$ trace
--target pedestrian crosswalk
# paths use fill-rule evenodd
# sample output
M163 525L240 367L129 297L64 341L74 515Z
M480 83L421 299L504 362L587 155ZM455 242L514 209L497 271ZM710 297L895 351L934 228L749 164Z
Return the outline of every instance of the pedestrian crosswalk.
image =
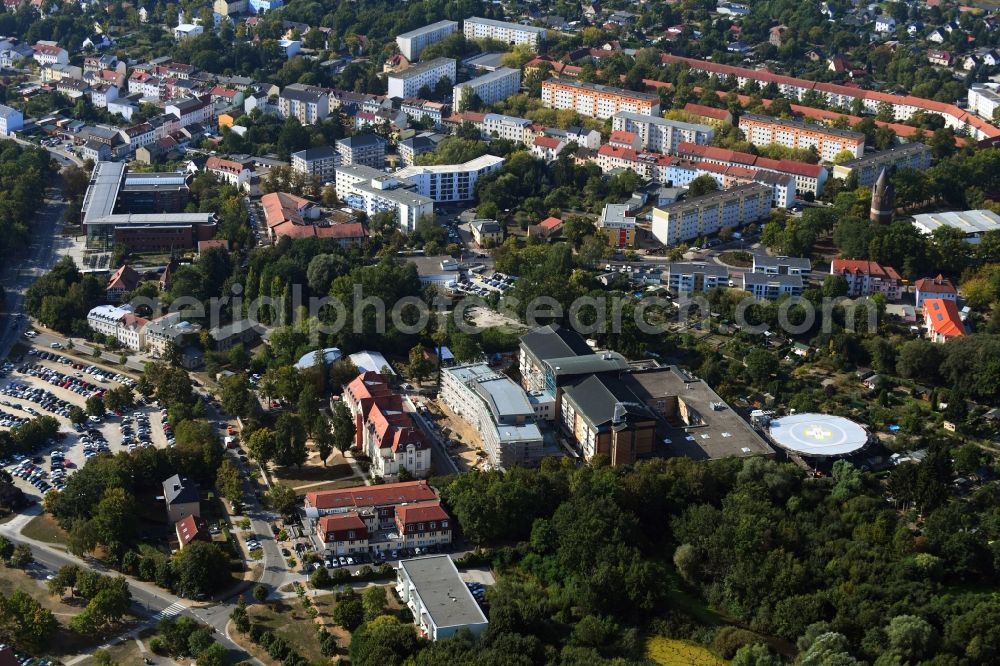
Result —
M156 621L174 617L180 614L186 607L180 602L175 602L154 615L153 618Z

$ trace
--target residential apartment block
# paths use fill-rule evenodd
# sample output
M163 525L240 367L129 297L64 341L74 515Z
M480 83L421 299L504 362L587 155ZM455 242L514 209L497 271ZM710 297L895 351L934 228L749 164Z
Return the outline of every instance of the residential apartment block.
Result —
M814 81L775 74L765 69L751 69L669 54L660 54L662 64L683 63L695 71L716 76L723 80L735 80L740 87L752 80L763 86L774 83L783 95L795 101L800 101L808 94L819 94L831 108L850 109L854 100L861 100L865 114L875 115L880 111L880 107L887 106L892 109L895 121L904 122L917 113L928 112L940 115L947 126L957 130L968 130L976 141L1000 136L1000 129L971 112L955 105L909 95L899 95L849 86Z
M364 165L345 164L335 169L336 190L339 198L353 208L364 211L370 218L381 212L393 212L402 232L409 233L415 230L417 221L422 215L433 215L433 200L414 191L416 187L415 183Z
M397 35L396 40L397 46L404 57L412 63L418 60L422 50L432 44L442 40L450 34L457 32L458 22L447 20L443 20Z
M801 257L774 256L762 254L753 254L752 272L761 274L774 275L803 275L808 276L812 268L810 259Z
M636 232L636 221L634 217L628 214L628 206L624 204L606 204L597 223L598 230L604 233L610 246L617 249L634 248Z
M875 262L864 260L835 259L831 262L830 275L842 275L847 280L848 288L848 297L853 298L870 296L877 293L883 294L888 301L892 302L900 300L902 287L900 277L894 268L888 266L884 267Z
M416 192L438 203L457 201L466 201L474 199L476 183L480 177L498 170L503 166L505 159L491 155L484 155L462 164L447 165L411 166L396 171L393 176L414 183Z
M924 170L930 166L932 151L928 145L918 142L913 142L887 150L869 153L861 157L838 164L833 167L833 178L847 179L853 173L857 172L858 186L863 187L870 187L874 184L882 170L891 167L898 169L905 168Z
M306 125L319 123L329 115L330 106L328 93L325 89L296 83L284 87L278 97L278 112L284 118L296 117L302 125Z
M549 108L573 110L583 115L600 119L609 118L622 111L647 116L658 116L660 111L659 106L659 96L652 94L638 92L596 84L556 78L543 81L541 96L542 100Z
M864 152L865 138L864 134L856 132L831 128L795 120L789 120L754 114L744 113L739 120L739 126L749 142L755 145L766 145L777 144L785 147L804 149L814 147L821 160L832 162L840 152L847 151L855 157L861 157Z
M467 40L477 40L490 39L510 44L528 44L536 48L539 41L545 41L547 34L546 29L537 27L479 17L471 17L464 20L463 27L463 34Z
M371 459L371 475L381 478L397 477L403 468L416 477L423 477L429 475L431 463L431 446L420 429L413 421L413 415L405 410L402 396L394 390L384 376L375 372L366 372L357 376L345 389L342 398L355 420L355 446Z
M716 233L723 228L740 226L767 218L771 210L773 194L772 188L765 185L754 183L682 201L663 207L653 208L652 234L662 243L669 246Z
M804 282L802 276L797 274L780 274L745 272L742 277L742 288L756 298L763 300L775 300L783 296L800 296L804 288Z
M518 465L535 465L542 458L543 437L535 421L535 412L523 389L506 376L498 373L485 364L474 364L442 368L440 398L451 410L464 419L480 434L491 465L503 469Z
M828 176L828 170L822 165L784 159L778 160L717 147L684 142L677 145L675 152L681 157L706 163L712 163L724 166L735 166L770 172L793 177L795 181L795 193L811 193L815 196L821 195Z
M967 98L967 108L982 118L992 122L994 120L997 109L1000 108L1000 94L995 87L988 87L984 85L973 85L968 89Z
M337 141L336 148L341 157L342 165L362 165L379 169L383 166L385 159L386 140L376 134L359 134L354 136L342 138Z
M456 85L453 90L452 109L457 110L465 109L465 100L469 100L476 96L486 105L494 104L519 92L521 83L521 75L520 70L502 67L496 70Z
M299 151L291 154L291 167L297 172L316 179L321 183L333 182L335 177L335 170L342 162L342 157L333 146L322 146Z
M0 136L9 136L14 133L20 131L23 127L23 116L20 111L8 106L0 104Z
M675 296L687 296L693 293L705 293L716 287L727 287L729 282L729 273L726 267L716 264L710 264L703 262L673 262L666 265L660 279Z
M512 141L528 144L535 136L532 127L532 121L523 118L492 113L486 113L482 121L481 131L484 137L506 139Z
M408 98L403 100L400 106L400 111L406 115L411 121L431 122L435 128L440 128L443 120L450 110L450 107L446 104L424 100L419 98Z
M422 636L433 641L448 637L463 629L468 630L474 636L480 635L488 625L488 621L478 603L461 577L452 558L446 554L413 559L401 560L397 569L396 593L411 612L413 620Z
M436 494L425 480L309 492L305 495L304 508L307 517L316 521L316 537L332 554L341 555L363 552L383 552L406 547L421 547L451 543L452 520L440 505Z
M254 173L252 168L252 163L232 160L222 158L214 155L209 156L205 164L205 170L214 175L223 182L242 188L247 188Z
M425 87L433 89L443 76L447 78L454 84L456 77L456 60L449 58L440 57L413 65L399 72L390 73L387 78L388 85L386 94L390 97L400 99L412 97L416 97L421 88Z
M622 110L612 116L612 130L632 132L639 136L641 149L663 153L673 152L682 144L707 145L715 135L715 129L707 125L689 123L664 119L656 115L645 115Z

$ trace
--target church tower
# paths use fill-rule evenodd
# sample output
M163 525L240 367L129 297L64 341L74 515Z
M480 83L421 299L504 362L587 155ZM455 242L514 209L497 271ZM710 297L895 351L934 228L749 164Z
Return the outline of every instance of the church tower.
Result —
M870 220L877 224L888 224L892 221L894 212L894 188L890 180L895 167L884 167L881 172L873 187L870 211Z

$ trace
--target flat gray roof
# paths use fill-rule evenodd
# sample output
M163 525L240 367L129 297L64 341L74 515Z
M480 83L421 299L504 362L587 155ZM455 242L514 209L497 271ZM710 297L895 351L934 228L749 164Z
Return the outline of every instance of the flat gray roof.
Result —
M666 265L666 272L668 276L675 274L681 275L696 274L701 274L723 278L728 277L728 269L724 266L716 264L710 264L702 262L673 262Z
M930 148L926 144L919 142L912 142L886 150L866 154L858 158L839 163L841 167L854 168L869 164L880 164L884 162L891 162L897 159L919 153L930 152Z
M811 270L811 259L804 257L775 256L760 254L754 254L754 266L774 267L787 266L796 268L807 271Z
M389 78L394 78L404 80L415 77L429 70L445 67L449 65L456 66L456 60L444 57L440 57L434 59L417 63L400 72L389 74Z
M430 616L432 622L438 629L457 626L487 624L488 620L461 578L453 561L448 555L436 555L400 561L399 565L413 585L423 607Z
M637 370L624 377L625 384L638 396L647 401L661 399L665 396L675 396L683 402L689 414L695 413L702 425L684 427L677 423L667 424L662 429L662 441L668 456L698 459L711 459L773 454L772 450L761 436L736 412L727 404L702 380L691 376L675 366L668 366L647 370Z
M770 197L773 188L757 183L741 185L680 201L663 206L657 206L659 210L675 214L732 199L737 198L745 193L756 190Z
M782 285L803 286L803 276L799 274L775 274L743 272L744 284L767 284L772 283Z
M659 116L655 116L626 111L621 111L614 114L612 118L619 117L636 122L648 123L656 125L706 133L714 133L714 128L708 125L667 119ZM633 91L623 91L631 93Z
M508 76L515 75L520 76L520 71L510 68L503 67L461 83L455 86L457 88L463 88L470 87L474 88Z
M828 134L844 138L863 141L866 136L862 133L839 129L792 119L786 119L750 113L742 113L741 119L745 118L752 121L775 124Z
M397 39L401 38L405 39L409 39L444 28L453 26L457 30L458 24L456 21L446 20L442 20L437 22L397 35Z
M598 84L591 83L563 78L554 78L547 81L557 84L587 90L651 101L659 101L658 95ZM637 117L645 119L655 119L658 117L652 116L645 116L641 114L635 114Z

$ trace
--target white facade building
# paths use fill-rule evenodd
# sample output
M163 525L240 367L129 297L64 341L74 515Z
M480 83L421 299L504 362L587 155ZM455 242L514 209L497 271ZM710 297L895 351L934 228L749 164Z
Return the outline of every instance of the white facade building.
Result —
M717 287L728 287L729 277L728 269L724 266L702 262L677 262L667 264L661 276L661 281L666 284L671 292L678 296L686 296L692 293L703 293Z
M502 158L490 155L484 155L463 164L422 166L418 165L407 167L394 172L394 177L415 183L415 192L438 203L457 201L466 201L474 199L476 182L482 176L499 170L506 161Z
M488 620L474 597L462 579L450 555L435 555L426 557L399 561L395 592L409 609L420 632L430 640L437 640L451 636L461 629L467 629L476 637L488 627Z
M401 52L411 63L417 60L422 50L431 44L441 41L451 33L457 32L458 22L447 20L443 20L396 36L396 43Z
M995 112L1000 106L1000 94L995 87L989 87L982 85L973 85L968 89L967 98L967 106L969 110L975 113L979 116L989 121L993 120Z
M632 132L638 135L643 149L662 153L674 151L680 143L688 143L707 145L714 138L715 130L712 126L670 120L655 116L638 114L630 112L620 112L612 115L612 129Z
M546 29L537 27L479 17L472 17L464 20L463 31L465 38L469 40L476 40L491 39L509 44L528 44L536 48L539 41L545 41L547 34Z
M0 136L8 136L15 132L20 131L23 127L23 114L18 110L8 106L0 104Z
M524 118L492 113L486 113L482 122L482 134L487 137L505 139L512 141L528 144L533 136L533 132L531 128L532 122Z
M522 388L505 376L497 373L485 364L473 364L442 369L440 397L449 408L480 432L491 465L504 469L517 465L536 465L542 457L543 439L535 420L535 411Z
M457 85L453 88L453 111L463 111L462 101L473 96L478 96L482 103L488 105L496 103L519 92L521 81L521 75L520 70L503 67L496 70Z
M394 212L401 231L409 233L415 230L417 220L424 215L433 215L433 200L414 191L416 186L413 182L363 165L344 165L335 168L337 196L350 206L363 211L370 217L381 212Z
M425 86L432 89L444 76L454 83L456 79L456 63L454 59L442 57L416 64L399 72L390 73L387 78L387 96L400 99L417 96L419 90Z
M662 243L669 246L713 234L726 227L733 228L767 218L772 206L773 192L771 187L754 183L686 200L653 210L652 234Z

